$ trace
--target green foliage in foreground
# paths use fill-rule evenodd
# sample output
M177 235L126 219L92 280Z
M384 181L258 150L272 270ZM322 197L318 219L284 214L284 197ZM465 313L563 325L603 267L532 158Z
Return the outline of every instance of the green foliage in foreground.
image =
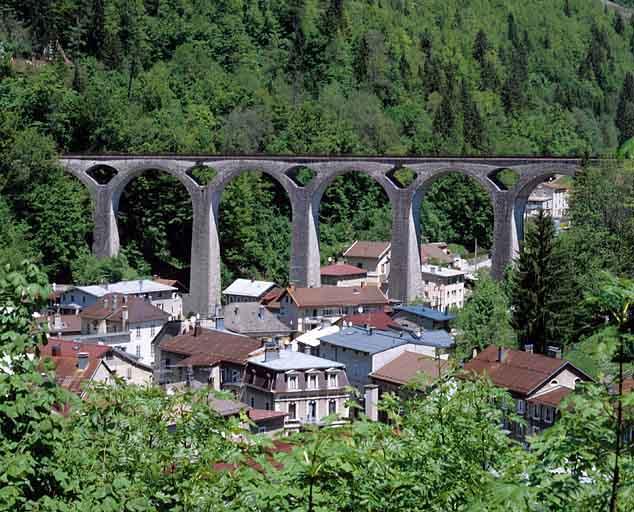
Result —
M616 429L615 398L600 385L583 385L562 410L562 419L542 436L534 439L528 453L508 438L499 427L503 412L515 410L509 395L481 379L437 381L431 391L403 401L389 394L382 406L392 421L391 425L359 421L347 427L312 430L285 440L296 447L290 452L272 455L270 440L243 432L236 420L226 421L210 411L205 392L167 396L161 390L117 384L90 388L86 400L77 400L57 388L51 375L39 368L36 346L45 340L33 330L32 312L41 306L49 291L36 267L26 265L19 273L7 268L0 270L0 407L0 510L82 511L198 511L223 510L281 512L302 511L468 511L591 512L598 510L629 511L634 505L634 455L631 447L623 448L615 462ZM634 421L634 393L622 399L624 422ZM72 406L65 417L52 411L61 403ZM615 299L632 293L626 282ZM614 467L620 470L620 484L613 487Z

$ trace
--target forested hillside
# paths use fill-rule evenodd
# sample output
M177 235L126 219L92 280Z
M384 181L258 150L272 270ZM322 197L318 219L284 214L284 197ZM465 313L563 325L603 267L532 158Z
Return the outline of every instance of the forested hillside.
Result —
M86 197L80 186L54 170L51 161L58 152L127 152L403 154L545 154L558 155L609 154L634 135L634 86L625 87L625 72L634 68L634 25L595 1L585 0L424 0L216 0L8 0L0 7L0 160L2 207L3 225L28 234L53 278L68 279L72 260L86 249L90 230ZM228 272L249 273L285 280L289 210L280 191L258 178L232 184L234 201L224 201L223 256ZM149 180L141 178L131 184L127 211L122 211L121 226L141 226L143 237L121 230L127 253L137 267L148 259L152 270L167 273L187 272L188 242L169 233L187 233L191 215L186 196L166 175ZM369 193L372 200L354 193L372 186L364 177L344 180L351 194L327 192L322 213L323 258L336 254L347 241L359 236L383 238L389 233L390 213L379 191ZM476 240L484 247L490 240L490 227L446 227L446 203L433 197L444 197L441 182L424 212L427 237L470 245ZM484 196L465 180L461 194L468 204L483 204ZM169 208L153 209L150 198ZM457 225L466 226L465 212ZM486 220L491 211L478 212Z

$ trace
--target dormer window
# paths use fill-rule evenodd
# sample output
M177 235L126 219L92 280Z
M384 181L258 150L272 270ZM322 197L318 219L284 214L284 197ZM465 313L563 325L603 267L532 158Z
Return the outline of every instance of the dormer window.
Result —
M296 375L292 375L288 377L288 389L291 390L297 390L298 388L297 376Z
M333 372L328 374L328 387L330 388L334 388L338 387L338 378L337 373Z
M308 386L307 384L308 389L317 389L317 375L315 374L309 374L308 377Z

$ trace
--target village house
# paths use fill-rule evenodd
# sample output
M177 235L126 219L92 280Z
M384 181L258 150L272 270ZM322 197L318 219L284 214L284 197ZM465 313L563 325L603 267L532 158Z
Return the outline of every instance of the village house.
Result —
M85 340L100 341L113 345L132 354L146 364L150 364L154 361L154 357L152 341L171 316L146 300L132 295L126 295L110 293L99 298L96 302L82 310L80 314L82 335L80 339Z
M373 284L380 287L388 282L390 266L390 252L391 246L390 242L376 241L355 241L343 254L344 261L347 264L367 271L367 284Z
M359 286L363 284L368 284L368 272L362 268L344 263L334 263L326 266L322 266L320 270L322 286ZM373 280L373 284L377 284Z
M435 242L433 243L429 243L421 244L420 249L420 259L423 266L429 265L446 266L452 265L457 258L449 249L447 244L443 242Z
M198 385L207 386L216 390L228 390L239 393L243 380L245 366L248 358L261 347L261 343L249 337L213 329L206 329L196 326L192 331L160 341L156 349L155 382L161 385L184 383L194 387Z
M49 335L59 338L71 339L81 334L81 319L79 315L75 314L64 314L57 313L38 319L39 324L46 327Z
M63 292L60 299L60 307L66 310L80 311L94 304L106 295L112 293L129 297L134 297L146 300L158 308L166 312L170 320L181 319L183 315L183 308L182 297L177 288L173 286L169 286L152 280L142 279L131 281L123 281L111 284L80 286L74 286Z
M431 265L421 265L422 274L423 292L422 300L426 302L431 308L446 312L450 310L460 309L464 306L465 292L465 273L459 270Z
M448 372L450 368L450 362L446 359L434 358L406 350L394 359L370 374L370 382L378 387L378 400L386 393L392 393L406 397L409 394L404 392L404 386L415 382L424 387L431 385L434 381ZM387 420L386 414L379 410L378 418L381 422Z
M391 318L398 325L402 328L412 330L421 329L436 330L441 329L450 332L450 324L456 317L454 314L441 311L420 305L403 305L394 307L394 311Z
M238 278L222 292L224 304L251 302L259 302L271 291L276 288L276 284L272 282Z
M274 342L268 342L263 353L249 359L245 376L245 387L242 399L249 407L286 413L285 424L287 430L299 430L305 424L323 424L326 417L348 418L349 412L346 403L350 396L346 388L348 381L344 365L333 361L290 350L283 350Z
M305 332L326 323L331 324L342 316L357 313L376 311L383 311L389 302L386 296L375 286L360 286L358 287L335 287L301 288L289 287L280 297L280 319L299 332Z
M245 302L241 303L234 303L228 304L223 307L222 327L227 330L240 334L246 335L259 340L269 340L276 337L280 342L286 344L290 343L294 329L288 325L279 318L279 310L272 310L260 303L256 302ZM216 327L221 328L217 323Z
M43 361L50 360L54 366L55 378L58 385L82 397L86 395L86 387L91 383L113 383L116 377L131 384L146 385L152 381L152 369L128 354L106 345L79 342L54 338L50 338L47 344L40 347L40 356Z
M527 344L528 351L524 351L499 347L491 345L465 364L464 369L467 375L471 372L489 377L493 384L508 391L515 402L515 412L526 420L526 425L505 421L504 428L508 430L512 437L523 442L527 435L534 435L553 425L557 420L559 407L563 399L573 392L578 383L592 381L592 378L568 361L561 359L532 353L532 348Z
M387 313L384 311L370 311L372 312L352 314L343 317L336 323L341 326L349 326L372 327L381 330L390 330L388 329L400 330L401 326Z
M454 341L446 331L423 331L417 334L403 331L385 331L354 326L345 326L339 332L321 337L319 350L322 357L344 364L351 384L361 390L371 382L370 375L390 362L406 351L412 352L433 358L447 359L454 345Z
M338 332L341 328L337 325L324 325L301 334L292 341L292 348L293 350L319 357L320 353L319 354L320 337Z
M541 209L551 216L556 226L560 226L562 221L568 216L569 204L570 178L566 176L557 176L555 179L539 184L529 196L525 209L525 217L532 217L537 215Z

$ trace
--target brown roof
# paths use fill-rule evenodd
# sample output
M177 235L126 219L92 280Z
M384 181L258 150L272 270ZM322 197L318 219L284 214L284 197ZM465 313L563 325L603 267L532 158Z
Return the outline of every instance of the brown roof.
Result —
M287 413L279 411L266 410L258 409L249 409L248 414L249 418L255 423L275 418L278 418L287 416Z
M266 305L277 300L280 295L284 292L284 289L280 288L281 287L276 286L265 294L260 300L262 304Z
M285 293L288 293L298 307L344 306L373 305L382 305L387 306L389 302L387 298L377 286L332 287L304 288L288 288Z
M54 338L50 338L47 344L40 347L40 355L42 360L51 360L55 367L55 375L57 384L72 392L80 394L82 390L81 385L92 378L104 356L111 348L106 345L100 345L92 343L82 343ZM88 354L88 364L83 370L78 367L78 353L84 353ZM52 355L55 347L56 355Z
M529 399L528 402L537 404L541 404L550 406L554 407L558 407L561 401L570 394L574 390L563 386L561 386L548 392Z
M440 261L446 263L451 263L453 260L451 253L447 254L446 252L447 248L446 244L442 243L429 243L427 244L422 244L420 248L420 255L421 263L426 264L431 259Z
M367 276L367 271L354 266L343 263L336 263L321 267L320 272L322 276L338 277L351 276Z
M432 378L436 378L445 373L449 367L448 361L444 360L439 360L409 351L406 351L393 360L369 375L374 378L401 385L410 382L419 372L423 373Z
M190 334L182 335L162 341L160 345L161 350L193 357L188 357L193 365L212 365L222 361L234 362L238 364L245 363L250 354L261 347L261 342L248 337L214 330L201 329L197 336Z
M94 304L86 308L80 313L80 317L93 320L110 320L120 322L122 321L122 313L125 306L128 311L128 323L138 323L152 321L165 321L169 320L169 314L160 309L144 299L138 297L112 293L103 296Z
M343 317L341 321L351 323L352 325L363 326L368 325L377 329L384 330L391 328L400 328L400 325L393 321L393 319L386 313L382 311L372 312L350 315Z
M495 385L499 386L518 393L527 394L533 390L561 368L567 365L573 366L568 361L512 349L504 349L504 362L498 361L498 346L490 345L473 359L465 364L465 370L487 375ZM581 371L577 370L580 374L584 375Z
M161 278L157 276L156 276L151 280L157 283L167 285L165 286L170 286L179 290L187 291L187 287L186 287L179 281L175 279L169 279Z
M380 241L355 241L343 254L343 256L350 257L379 259L390 249L390 242Z

